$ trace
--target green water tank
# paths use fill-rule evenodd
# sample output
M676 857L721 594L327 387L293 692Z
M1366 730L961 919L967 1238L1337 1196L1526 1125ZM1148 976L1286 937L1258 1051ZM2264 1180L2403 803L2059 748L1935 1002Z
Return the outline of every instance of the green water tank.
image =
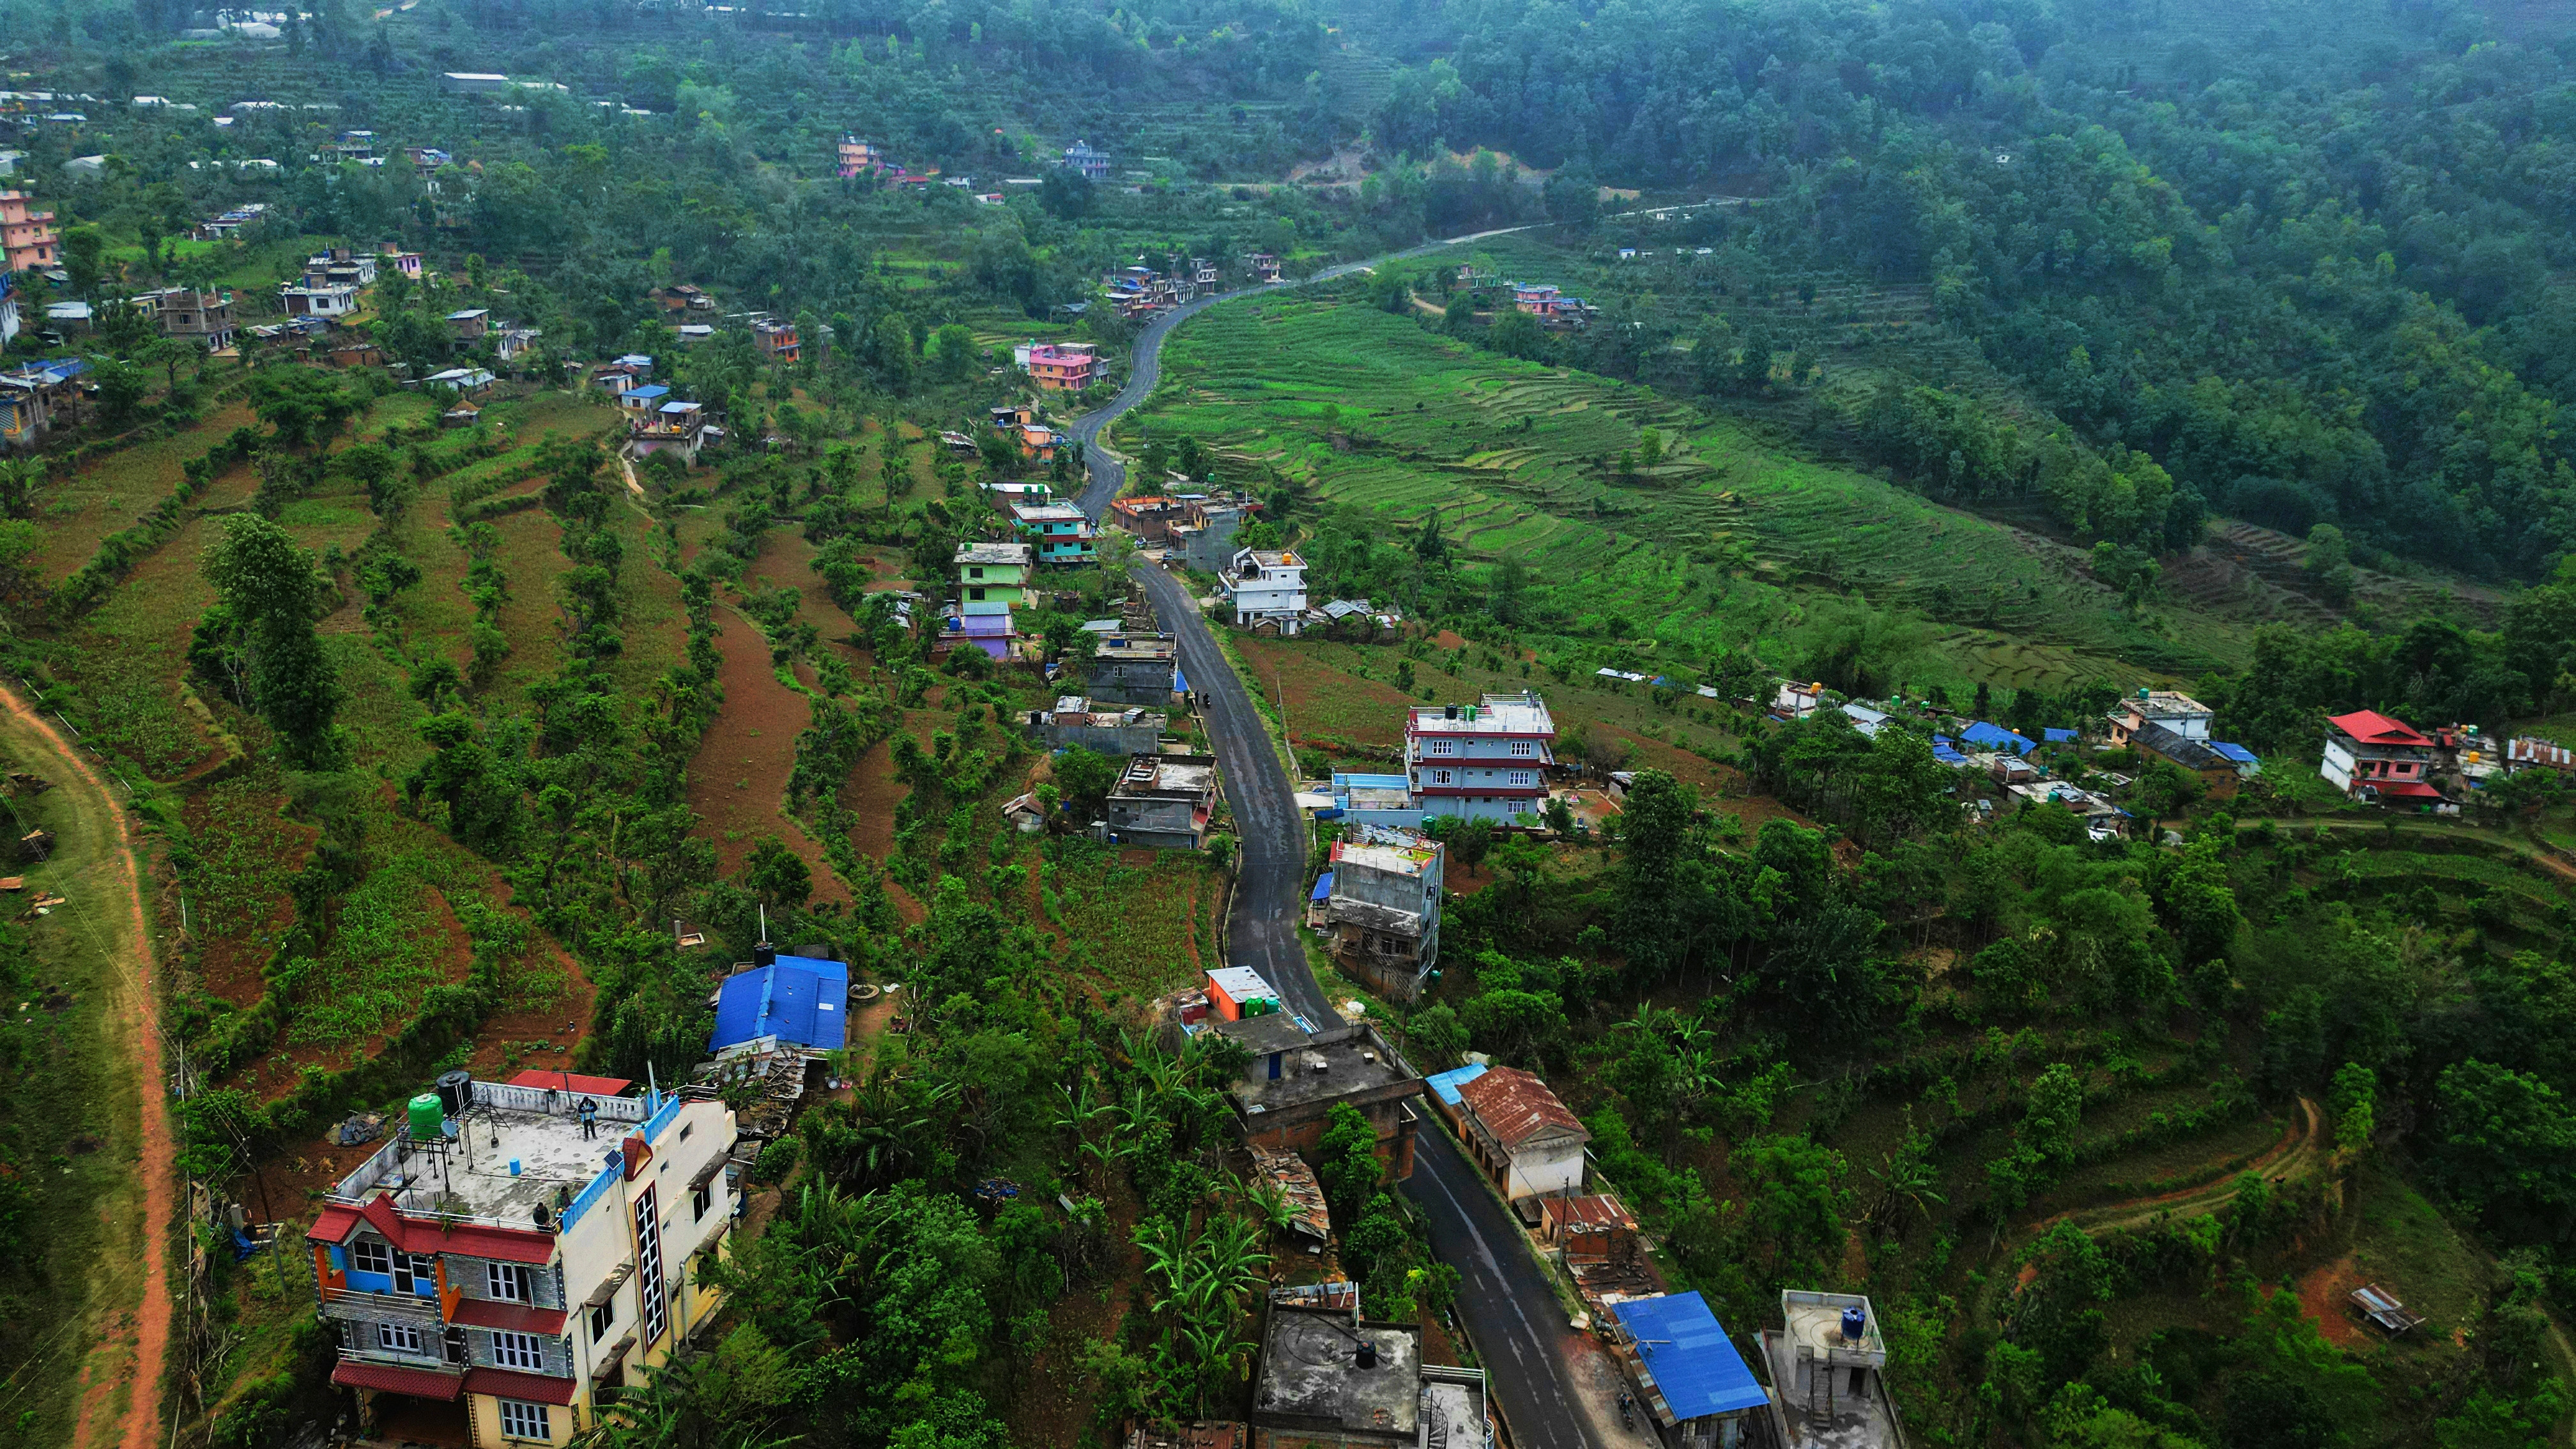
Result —
M440 1098L434 1093L424 1093L411 1098L408 1108L409 1135L416 1140L434 1140L443 1137L444 1114Z

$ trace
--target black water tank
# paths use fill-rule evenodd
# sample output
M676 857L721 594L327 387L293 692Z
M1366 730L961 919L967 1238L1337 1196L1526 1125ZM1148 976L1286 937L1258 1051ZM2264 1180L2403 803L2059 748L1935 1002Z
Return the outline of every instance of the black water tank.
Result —
M1377 1366L1378 1352L1374 1343L1364 1339L1359 1342L1355 1357L1355 1366L1363 1370L1372 1369Z
M775 964L776 956L775 949L765 942L756 945L752 953L752 966L757 967L767 967Z
M436 1088L444 1114L450 1118L459 1117L473 1102L471 1071L460 1069L442 1074L437 1080Z

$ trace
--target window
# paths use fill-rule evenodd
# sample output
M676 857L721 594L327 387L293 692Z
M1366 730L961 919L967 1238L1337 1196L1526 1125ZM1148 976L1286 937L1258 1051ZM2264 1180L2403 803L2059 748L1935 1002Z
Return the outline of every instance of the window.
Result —
M529 1276L525 1266L517 1264L486 1263L487 1293L490 1298L516 1302L529 1302Z
M1429 742L1430 753L1437 755L1453 755L1456 751L1456 741L1443 738L1435 738Z
M693 1191L691 1203L693 1223L702 1220L711 1206L711 1182L699 1184Z
M423 1352L422 1336L417 1326L379 1323L376 1327L377 1348L385 1351L417 1354Z
M1535 742L1523 740L1511 741L1510 752L1513 756L1525 758L1533 756L1535 751Z
M550 1409L547 1405L502 1399L499 1404L502 1434L509 1438L551 1441Z
M536 1372L541 1372L544 1367L541 1338L533 1334L495 1330L490 1336L492 1359L498 1367Z
M387 1243L370 1239L361 1239L351 1245L351 1263L354 1270L390 1276L392 1270L392 1255Z
M1435 783L1446 786L1452 782L1452 772L1445 769L1433 771Z
M434 1259L427 1255L400 1253L394 1255L393 1286L398 1293L416 1293L426 1289L434 1290L436 1283L436 1269Z
M970 566L968 570L968 577L974 579L981 579L985 577L984 569L980 566Z
M610 1299L592 1308L589 1319L590 1333L594 1342L604 1340L614 1326L616 1306L614 1295Z
M1535 782L1534 772L1521 770L1510 772L1510 785L1517 787L1525 787L1532 786Z

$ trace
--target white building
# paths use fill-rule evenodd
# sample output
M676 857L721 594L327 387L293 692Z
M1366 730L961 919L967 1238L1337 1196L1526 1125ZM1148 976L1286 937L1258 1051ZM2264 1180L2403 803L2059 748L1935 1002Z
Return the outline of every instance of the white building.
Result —
M1515 1068L1495 1067L1458 1086L1463 1134L1477 1163L1511 1202L1535 1196L1570 1196L1580 1193L1585 1177L1584 1148L1590 1133L1536 1075Z
M633 1385L717 1313L720 1295L703 1280L730 1227L736 1199L726 1168L737 1136L734 1114L716 1098L620 1095L632 1084L573 1076L546 1088L475 1081L455 1072L413 1105L417 1117L331 1193L308 1233L322 1316L337 1341L332 1383L358 1391L361 1435L449 1443L565 1444L597 1423L600 1391Z
M1240 549L1219 574L1220 587L1231 606L1237 626L1252 627L1266 622L1275 624L1281 634L1296 635L1307 606L1304 562L1295 552Z
M1506 822L1521 814L1538 815L1549 797L1545 771L1552 763L1553 723L1542 698L1534 691L1511 695L1484 695L1480 704L1414 708L1408 713L1406 760L1409 783L1426 816L1441 815Z

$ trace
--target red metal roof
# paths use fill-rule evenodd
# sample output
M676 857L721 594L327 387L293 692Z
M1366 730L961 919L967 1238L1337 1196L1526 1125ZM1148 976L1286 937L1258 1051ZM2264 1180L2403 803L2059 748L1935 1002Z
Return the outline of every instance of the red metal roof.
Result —
M473 1368L465 1374L463 1384L465 1391L535 1403L567 1405L573 1401L575 1386L571 1379L491 1368Z
M451 1321L467 1326L554 1336L562 1333L567 1317L564 1311L504 1302L460 1297L456 1303Z
M344 1245L362 1220L403 1251L422 1254L450 1253L498 1260L542 1265L553 1260L554 1240L552 1233L469 1224L449 1226L406 1219L395 1210L388 1195L380 1193L356 1208L343 1204L327 1205L307 1231L307 1238Z
M335 1366L330 1380L334 1385L379 1390L447 1402L456 1400L463 1388L463 1379L458 1375L431 1370L409 1368L342 1359Z
M1589 1132L1536 1075L1517 1069L1497 1066L1456 1088L1465 1106L1507 1151L1514 1151L1537 1138L1570 1132L1587 1141Z
M2430 747L2431 741L2402 722L2374 711L2365 710L2330 718L2330 725L2364 743L2395 746Z
M2395 797L2433 799L2444 799L2442 792L2430 784L2414 781L2398 782L2365 782L2375 784L2378 791L2383 797Z
M569 1073L557 1070L529 1069L518 1074L507 1084L516 1087L563 1091L598 1096L620 1096L631 1090L634 1084L631 1080Z

